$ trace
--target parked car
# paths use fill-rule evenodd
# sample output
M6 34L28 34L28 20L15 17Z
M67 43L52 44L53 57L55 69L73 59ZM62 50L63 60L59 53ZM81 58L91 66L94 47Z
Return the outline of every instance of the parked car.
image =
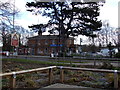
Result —
M0 55L2 55L2 51L0 51Z
M108 57L109 55L109 49L102 49L100 52L104 55L102 56Z
M100 57L104 56L103 53L99 52L95 52L97 53L93 53L92 56Z
M5 56L9 56L9 51L2 51L2 55Z

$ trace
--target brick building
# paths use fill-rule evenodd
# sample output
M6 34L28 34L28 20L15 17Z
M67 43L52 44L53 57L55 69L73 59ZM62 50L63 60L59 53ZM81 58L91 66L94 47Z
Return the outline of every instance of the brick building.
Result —
M63 47L62 40L58 35L40 35L36 36L28 38L28 42L29 52L31 55L50 55L52 53L59 53L60 52L62 47ZM75 52L74 43L74 38L70 38L72 37L68 38L66 41L66 43L65 47L66 45L66 49L69 53L70 51Z
M28 55L29 51L29 50L28 46L25 46L23 45L19 47L18 50L18 55Z
M118 42L120 45L120 30L118 33Z

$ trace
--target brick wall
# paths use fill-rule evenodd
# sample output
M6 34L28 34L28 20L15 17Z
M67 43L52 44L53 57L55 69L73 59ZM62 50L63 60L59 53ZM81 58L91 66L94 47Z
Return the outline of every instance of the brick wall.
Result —
M57 39L55 38L52 39L48 37L45 39L41 39L40 37L38 38L31 39L31 37L28 41L28 47L31 48L30 54L39 55L50 55L50 53L55 52L53 53L58 53L60 51L62 43L62 39L61 41L58 37ZM70 48L71 44L73 45L74 43L74 39L68 39L66 42L67 46L66 44L67 48Z

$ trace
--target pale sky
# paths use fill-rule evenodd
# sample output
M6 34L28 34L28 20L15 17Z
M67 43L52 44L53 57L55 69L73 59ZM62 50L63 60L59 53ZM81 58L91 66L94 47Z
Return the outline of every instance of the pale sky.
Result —
M16 17L17 24L21 25L27 29L28 28L28 24L29 25L40 23L43 23L41 22L45 23L47 20L45 16L44 18L41 16L36 16L31 14L33 13L26 11L25 5L27 1L29 2L34 0L16 0L16 5L20 10L21 12L19 17L20 18ZM102 20L102 21L107 20L109 21L111 26L114 27L118 27L118 1L120 1L120 0L106 0L106 2L102 8L101 6L99 19Z
M24 28L28 29L29 24L30 25L39 23L43 23L47 22L47 18L45 16L44 18L41 16L36 16L31 14L33 13L26 11L26 10L25 6L26 2L30 2L34 0L16 0L16 5L21 11L21 17L17 18L19 19L16 18L16 22L17 21L20 26L21 24ZM100 8L100 13L99 20L105 21L103 20L108 20L111 27L113 27L117 28L118 26L118 3L120 0L106 0L106 2L103 7ZM78 39L82 38L83 40L82 44L83 42L83 44L87 42L87 41L86 37L80 36L78 36L77 40L74 42L78 44L80 43L80 40Z
M42 23L46 23L48 19L46 17L38 16L33 15L31 12L26 11L26 6L25 8L26 2L30 2L35 0L15 0L15 3L16 7L18 7L21 12L20 13L19 17L15 17L16 24L19 25L23 26L25 29L29 29L28 26L33 24ZM99 20L103 20L101 21L108 20L110 25L111 26L117 28L118 26L118 3L120 0L106 0L106 2L103 7L100 8L100 13ZM79 43L79 41L80 35L78 39L76 42ZM86 38L83 38L83 41L86 42ZM13 2L14 0L9 0L9 1Z
M101 6L100 13L100 19L103 20L109 20L111 26L116 27L118 27L118 3L120 0L106 0L106 2L102 8Z

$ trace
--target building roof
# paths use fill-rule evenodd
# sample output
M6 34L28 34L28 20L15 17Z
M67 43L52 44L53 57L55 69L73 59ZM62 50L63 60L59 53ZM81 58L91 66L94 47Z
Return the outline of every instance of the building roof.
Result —
M29 39L60 39L59 35L40 35L36 36L28 38ZM75 39L73 37L69 37L69 39Z

